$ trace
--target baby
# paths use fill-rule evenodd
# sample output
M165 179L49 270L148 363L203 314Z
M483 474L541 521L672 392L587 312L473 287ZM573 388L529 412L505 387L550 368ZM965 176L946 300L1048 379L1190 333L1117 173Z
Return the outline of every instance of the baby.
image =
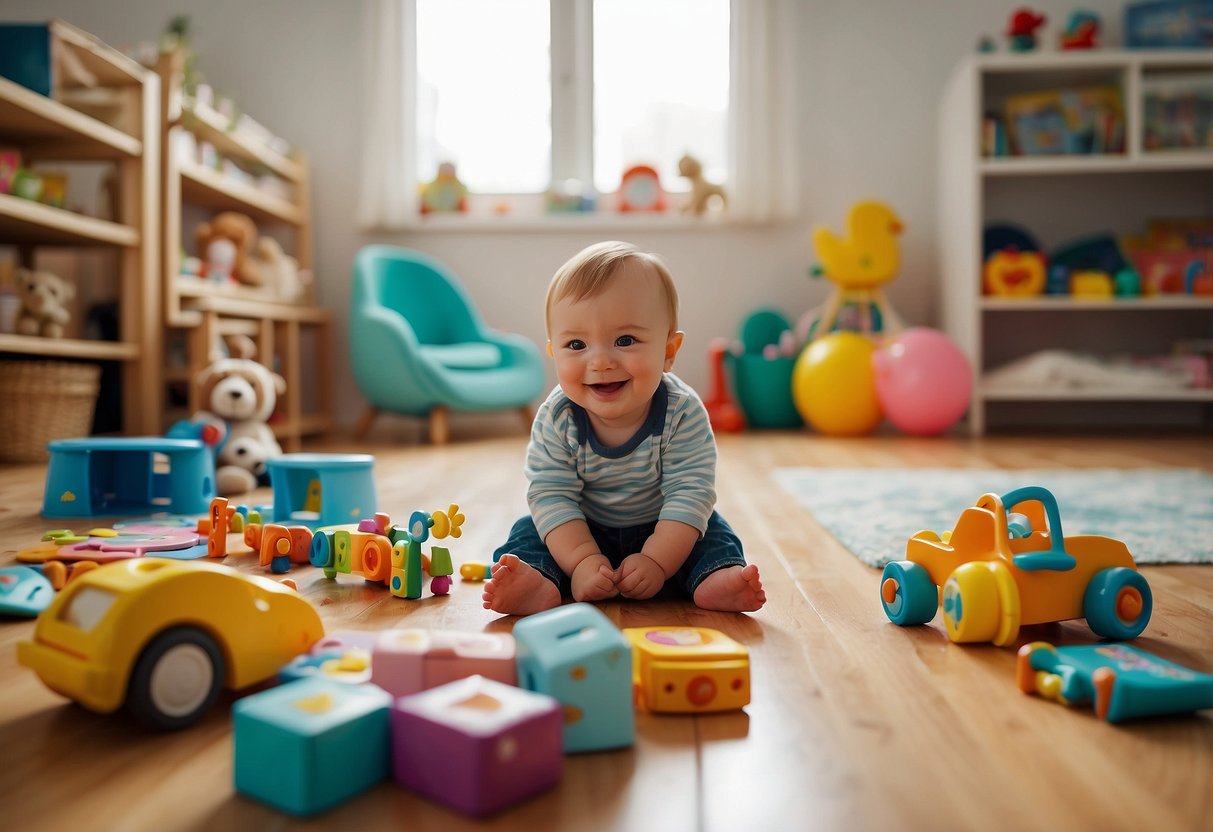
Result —
M554 358L558 384L536 413L526 459L530 514L515 522L507 540L495 553L490 579L483 593L484 607L504 614L527 615L559 606L566 594L578 601L595 601L618 596L647 600L664 587L692 598L701 608L728 611L757 611L767 600L756 565L746 565L740 540L714 508L716 448L705 408L694 391L670 372L685 334L677 329L677 293L668 270L659 258L622 242L603 242L586 248L560 268L551 281L546 299L547 351Z

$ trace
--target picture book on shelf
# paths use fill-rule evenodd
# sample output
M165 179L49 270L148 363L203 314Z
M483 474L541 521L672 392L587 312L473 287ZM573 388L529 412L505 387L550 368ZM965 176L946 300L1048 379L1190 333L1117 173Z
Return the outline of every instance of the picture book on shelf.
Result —
M1079 154L1110 154L1124 152L1124 117L1120 90L1113 86L1087 88L1050 90L1019 94L1008 97L1005 102L1006 117L1014 154L1027 156Z

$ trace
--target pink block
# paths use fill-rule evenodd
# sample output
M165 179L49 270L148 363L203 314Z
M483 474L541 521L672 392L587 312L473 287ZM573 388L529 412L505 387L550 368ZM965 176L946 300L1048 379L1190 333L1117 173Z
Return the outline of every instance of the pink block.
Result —
M394 777L401 785L468 815L480 817L497 812L554 786L561 779L563 759L563 723L561 706L555 699L476 675L396 700L392 709L392 752Z
M453 681L477 674L507 685L516 685L515 643L512 635L491 633L468 633L437 630L402 629L382 632L372 651L372 682L397 697L410 695Z

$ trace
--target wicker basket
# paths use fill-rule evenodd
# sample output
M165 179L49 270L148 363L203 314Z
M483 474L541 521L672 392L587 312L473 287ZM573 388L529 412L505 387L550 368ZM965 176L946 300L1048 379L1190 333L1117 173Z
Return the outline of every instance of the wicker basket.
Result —
M0 363L0 460L12 462L35 462L48 460L47 442L55 439L89 436L99 389L100 367L96 365L53 361L15 361L5 360Z

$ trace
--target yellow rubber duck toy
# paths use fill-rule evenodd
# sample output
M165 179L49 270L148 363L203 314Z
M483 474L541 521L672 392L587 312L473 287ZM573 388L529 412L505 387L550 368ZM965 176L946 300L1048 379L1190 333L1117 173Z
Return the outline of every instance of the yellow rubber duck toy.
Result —
M890 207L880 201L861 201L852 207L848 216L846 237L840 237L826 227L818 227L812 234L813 245L821 264L821 273L838 287L827 303L817 326L817 338L830 332L841 308L846 304L855 304L866 312L873 304L883 316L885 334L900 329L900 323L887 304L880 287L896 277L900 267L900 252L898 236L904 230L900 219ZM865 325L864 332L873 331Z

